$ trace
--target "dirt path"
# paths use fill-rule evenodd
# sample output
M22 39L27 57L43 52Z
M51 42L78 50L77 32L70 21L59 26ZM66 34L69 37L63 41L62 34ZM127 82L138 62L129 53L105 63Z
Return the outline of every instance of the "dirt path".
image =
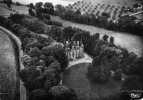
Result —
M92 63L92 59L93 60L90 56L85 53L84 54L84 58L78 59L79 60L69 62L69 64L67 68L65 69L68 69L75 65L82 63Z

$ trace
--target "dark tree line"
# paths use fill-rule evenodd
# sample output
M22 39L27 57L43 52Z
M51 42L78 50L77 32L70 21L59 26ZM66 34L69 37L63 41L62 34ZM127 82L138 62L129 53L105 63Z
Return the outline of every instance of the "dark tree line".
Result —
M121 17L116 21L118 22L114 22L114 20L110 20L109 22L109 19L111 14L109 13L104 12L99 16L100 15L96 15L92 13L87 13L83 15L81 15L81 13L79 9L76 11L74 11L70 9L66 9L64 6L60 5L59 4L54 7L52 3L48 3L47 1L44 5L42 2L39 2L35 4L36 16L41 19L42 19L42 13L44 13L52 15L56 15L62 18L63 19L78 23L83 24L91 25L103 28L110 30L116 31L127 32L137 35L142 35L143 30L143 26L141 22L136 23L135 20L138 19L132 16L127 16ZM60 23L56 22L55 21L55 25L57 23L57 25L61 26ZM44 21L48 24L52 23L53 22ZM33 15L32 12L31 15ZM43 5L43 9L42 7ZM54 22L53 23L54 25Z
M138 35L142 35L143 29L143 24L142 26L141 22L137 23L135 22L136 18L134 17L127 16L121 17L120 18L116 24L113 20L108 21L110 20L108 20L110 17L110 13L103 12L100 16L96 14L96 15L92 13L87 13L83 15L82 16L80 10L74 11L70 9L67 9L63 6L59 4L55 6L55 10L53 9L47 12L47 8L45 12L44 10L44 12L52 15L56 15L62 18L63 19L78 23L83 24L91 25L107 29L116 31L127 32ZM53 8L53 5L52 4L48 4L49 7L48 8ZM41 12L42 14L42 11ZM127 22L129 23L126 23Z

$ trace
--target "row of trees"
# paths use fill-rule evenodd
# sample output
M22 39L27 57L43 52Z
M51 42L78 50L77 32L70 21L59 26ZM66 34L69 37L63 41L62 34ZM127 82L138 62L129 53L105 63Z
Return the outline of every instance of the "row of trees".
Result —
M114 23L114 21L110 20L111 21L107 20L111 17L110 16L106 16L108 13L105 15L106 14L101 14L101 15L97 17L97 16L91 13L91 14L86 13L85 15L81 15L80 11L78 9L75 13L73 10L69 10L63 11L59 14L58 14L59 12L60 11L56 10L58 12L57 15L61 17L63 19L64 19L78 23L83 24L91 25L107 29L117 31L125 32L129 32L133 34L140 35L142 35L143 28L141 27L143 27L141 23L135 23L136 18L132 16L133 17L129 16L123 17L119 19L117 23Z
M82 11L90 13L95 13L96 11L96 14L94 15L99 16L98 12L100 12L100 10L104 9L103 10L103 12L113 12L113 16L111 16L112 18L112 20L114 20L119 16L121 16L125 8L125 6L119 7L121 6L115 7L117 6L113 5L112 6L108 4L109 5L101 4L102 5L98 4L94 6L90 3L88 4L87 4L84 2L79 2L81 3L76 3L76 5L74 4L71 6L67 6L67 8L75 11L79 10ZM98 9L98 11L96 10ZM117 9L114 9L115 8Z
M19 36L22 42L23 49L25 54L29 56L29 59L25 60L24 61L25 68L19 72L19 76L24 83L24 85L28 91L30 95L29 96L29 100L39 100L39 99L43 100L47 99L52 100L77 100L77 97L75 91L72 89L70 89L65 86L59 86L59 81L61 80L60 73L64 71L68 64L68 61L64 51L64 49L60 44L54 45L53 44L53 40L49 38L48 39L42 38L43 37L37 35L34 33L35 35L28 29L20 25L13 22L9 19L6 19L2 17L0 17L0 25L1 25L10 30L18 36Z

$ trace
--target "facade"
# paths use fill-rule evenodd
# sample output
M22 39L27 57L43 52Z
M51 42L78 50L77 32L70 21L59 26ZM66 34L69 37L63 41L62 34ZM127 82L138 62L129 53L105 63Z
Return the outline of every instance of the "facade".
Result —
M67 55L69 60L75 60L83 57L84 50L84 46L82 42L80 41L75 41L71 42L67 41L64 43L64 46L66 51L66 55Z

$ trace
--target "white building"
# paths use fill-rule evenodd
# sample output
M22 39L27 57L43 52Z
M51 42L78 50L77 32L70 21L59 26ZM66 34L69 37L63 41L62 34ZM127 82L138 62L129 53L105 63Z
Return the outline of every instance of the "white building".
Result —
M79 58L83 57L84 47L83 43L78 41L75 41L71 42L67 41L66 42L64 45L66 51L66 55L67 55L69 60L75 60Z

